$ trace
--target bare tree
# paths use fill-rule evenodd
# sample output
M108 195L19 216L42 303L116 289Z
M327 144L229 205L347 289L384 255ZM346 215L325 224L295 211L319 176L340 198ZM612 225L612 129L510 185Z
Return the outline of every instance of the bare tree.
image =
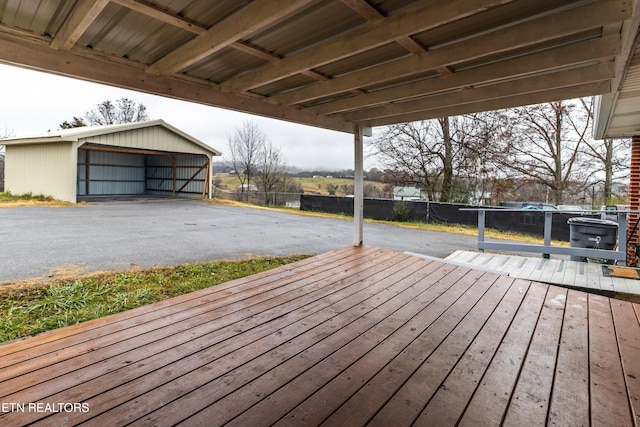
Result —
M12 136L13 136L13 132L8 129L7 127L0 125L0 140L8 138ZM5 148L4 144L0 144L0 152L3 152Z
M242 194L249 190L252 180L258 172L259 168L259 162L262 157L267 138L255 121L245 121L240 127L236 128L233 134L228 137L229 156L226 160L239 180Z
M588 172L586 181L590 184L603 184L603 199L604 203L609 203L613 194L613 181L621 175L628 172L630 160L631 146L631 139L614 139L594 140L589 138L585 138L582 150L585 156L584 161L584 167ZM580 103L584 114L588 116L591 121L593 117L593 98L581 98Z
M266 140L263 145L259 153L258 164L258 172L256 178L256 182L260 190L264 192L265 196L265 201L267 205L272 204L272 197L277 192L285 192L285 187L287 174L286 171L286 161L279 147L275 146L271 141Z
M60 124L60 128L64 129L87 126L116 124L140 122L149 120L149 116L145 105L141 103L137 103L130 99L123 97L114 102L107 100L99 103L91 110L85 113L84 119L76 116L73 117L71 121L66 121Z
M444 158L442 141L437 138L438 133L437 129L438 123L434 121L422 121L418 122L404 123L389 126L374 138L370 140L373 155L388 169L388 174L395 176L398 184L415 184L424 188L429 195L430 200L434 200L434 195L441 192L438 183L443 167Z
M470 198L468 166L473 163L470 156L476 155L472 147L474 143L474 116L458 116L441 118L434 120L399 124L390 126L371 141L372 152L385 168L385 176L394 176L397 183L418 185L426 191L430 200L451 201L466 201Z
M558 101L549 103L527 106L513 109L508 111L512 124L508 134L493 146L493 152L503 168L511 175L515 174L542 184L551 191L555 204L562 204L566 192L572 184L584 182L583 172L580 168L581 149L587 137L590 126L590 118L582 114L575 102L565 101Z
M0 143L0 191L4 191L4 156L5 146ZM0 125L0 140L8 138L13 134L5 127Z

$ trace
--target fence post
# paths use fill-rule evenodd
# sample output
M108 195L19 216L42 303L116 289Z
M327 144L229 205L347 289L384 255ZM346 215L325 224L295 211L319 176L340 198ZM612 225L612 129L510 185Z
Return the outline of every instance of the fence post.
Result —
M484 249L481 248L481 243L483 243L485 238L484 234L485 224L485 210L481 209L479 210L478 211L478 246L480 251L484 253Z
M625 267L629 258L627 251L628 249L627 241L628 223L628 212L618 212L618 252L625 252Z
M552 219L552 211L544 211L544 229L543 233L544 237L544 246L551 246L551 241ZM550 258L550 254L547 253L543 253L543 258L548 259Z

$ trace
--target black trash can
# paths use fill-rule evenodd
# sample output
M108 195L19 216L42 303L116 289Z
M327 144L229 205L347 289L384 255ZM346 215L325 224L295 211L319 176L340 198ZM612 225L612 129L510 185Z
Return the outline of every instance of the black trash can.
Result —
M614 221L592 218L575 217L568 220L570 228L570 247L598 249L613 250L616 246L618 224ZM573 261L586 261L585 257L571 255L570 259Z

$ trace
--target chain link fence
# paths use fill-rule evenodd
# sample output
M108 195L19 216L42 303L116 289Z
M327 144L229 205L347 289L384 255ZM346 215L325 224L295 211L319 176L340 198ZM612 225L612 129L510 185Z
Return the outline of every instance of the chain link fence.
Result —
M300 208L300 193L278 193L252 192L228 192L215 189L212 197L225 200L230 200L264 206L281 206L295 208Z

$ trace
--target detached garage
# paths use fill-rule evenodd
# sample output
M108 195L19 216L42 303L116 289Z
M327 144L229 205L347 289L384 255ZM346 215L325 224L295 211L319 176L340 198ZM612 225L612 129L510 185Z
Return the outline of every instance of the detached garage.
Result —
M161 120L143 122L68 129L31 137L2 140L6 147L5 189L15 194L27 193L48 195L60 200L75 202L91 197L101 196L142 195L172 196L194 198L211 198L211 171L212 157L221 155L218 151L212 148Z

